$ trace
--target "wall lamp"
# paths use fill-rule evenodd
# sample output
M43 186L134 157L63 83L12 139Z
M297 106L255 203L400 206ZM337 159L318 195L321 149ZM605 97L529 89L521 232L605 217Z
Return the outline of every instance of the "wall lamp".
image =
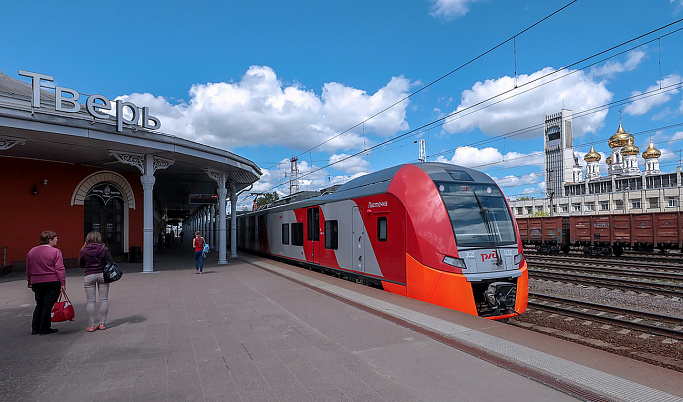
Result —
M34 195L34 196L38 194L37 186L35 185L34 185L31 191L31 194Z

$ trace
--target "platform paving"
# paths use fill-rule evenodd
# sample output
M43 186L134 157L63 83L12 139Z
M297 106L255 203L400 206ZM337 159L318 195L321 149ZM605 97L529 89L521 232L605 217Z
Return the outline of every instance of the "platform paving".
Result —
M81 270L67 270L67 291L76 308L76 320L52 325L60 332L44 336L30 336L30 324L34 301L22 271L0 277L0 401L66 400L131 401L294 401L313 400L336 401L457 401L462 400L551 401L574 400L571 396L505 368L499 367L405 325L405 321L457 337L478 338L469 344L494 350L510 359L526 359L527 349L536 344L541 353L565 354L558 359L575 358L562 366L572 370L587 368L602 374L614 365L609 354L591 350L564 342L557 344L540 334L523 335L520 329L464 315L338 279L251 256L230 259L228 265L218 265L216 252L209 253L202 276L195 274L189 242L175 243L173 247L155 253L155 273L142 274L142 264L122 264L125 274L121 280L111 285L109 317L106 330L88 333ZM633 383L632 370L640 370L640 378L658 377L633 393L662 388L660 395L679 398L671 384L679 375L625 359L629 366L604 374ZM398 321L373 313L373 309L401 317ZM527 365L541 364L532 359ZM592 368L584 365L593 359Z

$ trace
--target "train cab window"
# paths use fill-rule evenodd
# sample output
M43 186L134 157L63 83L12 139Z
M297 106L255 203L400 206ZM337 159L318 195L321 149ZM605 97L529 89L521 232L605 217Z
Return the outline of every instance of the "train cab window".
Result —
M377 220L377 236L379 241L387 241L387 218L385 217L378 217Z
M288 223L284 223L283 225L282 223L282 244L287 245L289 244L289 225Z
M334 250L338 249L338 220L329 220L325 222L325 248L328 249L334 249Z
M488 183L456 182L434 182L442 198L450 218L457 245L469 247L496 247L501 245L514 244L516 240L513 221L505 198L496 185Z
M299 223L292 223L291 226L291 241L292 245L301 246L303 246L303 242L304 238L303 233L303 222Z

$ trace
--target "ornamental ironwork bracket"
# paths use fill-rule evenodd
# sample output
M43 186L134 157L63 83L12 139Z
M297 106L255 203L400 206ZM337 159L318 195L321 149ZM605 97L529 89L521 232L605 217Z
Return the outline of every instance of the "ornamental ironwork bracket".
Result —
M130 165L134 166L140 170L141 174L145 174L145 154L129 153L114 151L110 150L110 154L116 158L119 162Z
M8 137L0 136L0 150L7 150L18 144L23 145L25 144L26 140L26 139Z
M165 169L174 164L174 161L169 159L154 156L153 159L153 172L155 172L160 169Z
M206 168L204 170L208 176L212 179L218 184L218 188L225 188L226 179L226 175L222 172L211 169Z
M116 158L119 162L134 166L140 170L141 174L145 175L145 155L136 153L122 152L110 150L110 154ZM165 169L174 164L174 161L169 159L153 156L153 171L149 173L152 175L159 169Z

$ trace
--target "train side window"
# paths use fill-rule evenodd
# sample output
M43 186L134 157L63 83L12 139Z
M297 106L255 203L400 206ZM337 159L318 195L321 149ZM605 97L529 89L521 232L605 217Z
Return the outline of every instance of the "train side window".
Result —
M291 235L291 239L292 245L301 246L303 246L304 239L303 230L303 222L301 223L292 223L291 226L292 231Z
M325 222L325 249L331 249L338 250L338 220L329 220Z
M379 241L387 241L387 218L385 217L378 217L377 220L377 236Z
M284 223L283 225L282 223L282 244L287 245L289 244L289 225L288 223Z

